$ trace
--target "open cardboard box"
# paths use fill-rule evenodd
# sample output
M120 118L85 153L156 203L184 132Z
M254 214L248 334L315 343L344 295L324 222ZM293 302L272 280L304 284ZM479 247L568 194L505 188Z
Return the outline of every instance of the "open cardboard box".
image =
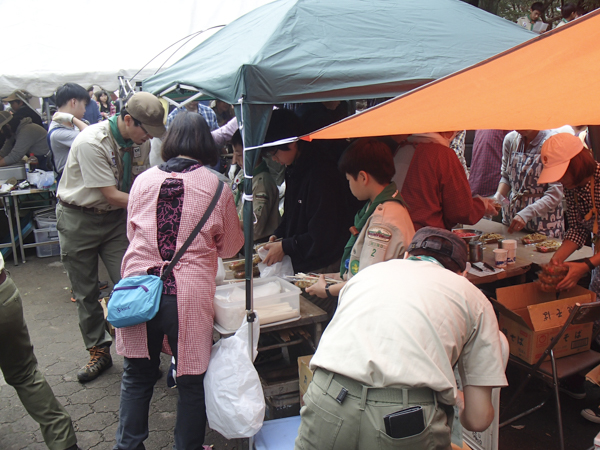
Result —
M511 353L530 364L534 364L540 358L554 336L558 333L568 317L575 303L588 303L596 300L596 294L580 286L571 289L560 293L557 300L555 293L547 293L540 290L537 283L529 283L497 289L496 300L491 301L499 312L499 328L507 337ZM576 325L571 325L554 348L554 356L558 358L585 351L590 348L592 332L592 323Z

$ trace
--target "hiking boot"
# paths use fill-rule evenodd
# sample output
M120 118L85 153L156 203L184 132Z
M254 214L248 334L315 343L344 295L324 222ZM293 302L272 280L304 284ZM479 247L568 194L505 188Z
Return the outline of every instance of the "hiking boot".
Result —
M90 354L90 360L87 365L82 368L77 374L77 377L80 382L85 382L93 380L99 376L104 371L112 366L112 358L110 352L110 346L99 347L95 346L89 350Z

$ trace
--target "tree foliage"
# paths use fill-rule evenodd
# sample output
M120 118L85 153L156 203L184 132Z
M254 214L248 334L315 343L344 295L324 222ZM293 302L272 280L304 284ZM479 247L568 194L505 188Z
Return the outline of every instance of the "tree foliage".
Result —
M516 22L518 18L527 15L530 11L531 4L536 0L472 0L466 2L511 21ZM543 0L544 8L544 12L541 18L547 23L551 23L553 28L555 27L557 22L561 19L561 8L564 3L568 3L570 0ZM600 7L600 0L571 0L570 3L575 3L578 7L582 7L588 12Z

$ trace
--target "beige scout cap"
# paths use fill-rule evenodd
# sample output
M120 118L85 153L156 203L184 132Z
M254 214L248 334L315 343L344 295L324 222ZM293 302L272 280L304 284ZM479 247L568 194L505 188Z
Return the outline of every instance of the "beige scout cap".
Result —
M543 165L543 169L537 181L538 184L544 184L559 181L567 171L571 159L579 153L584 148L581 140L577 137L569 133L558 133L548 138L544 143L541 150L541 160Z
M129 99L126 105L126 110L131 117L142 123L142 125L147 132L154 137L162 137L166 130L164 123L165 112L162 104L156 96L147 92L137 92Z
M10 102L18 100L26 99L26 100L31 97L31 96L21 91L17 90L12 93L7 97L3 98L2 101L7 103Z
M13 116L10 112L6 111L0 111L0 129L5 125L7 124L12 120Z

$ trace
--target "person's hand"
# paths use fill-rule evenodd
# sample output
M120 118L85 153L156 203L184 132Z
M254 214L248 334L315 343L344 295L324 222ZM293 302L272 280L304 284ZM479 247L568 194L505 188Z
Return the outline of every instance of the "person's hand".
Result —
M74 116L72 114L64 112L56 112L52 117L52 121L56 122L59 124L70 127L73 127L73 120Z
M277 242L270 242L263 247L268 251L267 257L262 262L268 266L276 263L281 261L285 255L282 246L282 242L281 241Z
M463 414L464 408L465 407L464 402L464 395L463 391L457 389L456 406L458 407L459 413L459 417Z
M484 202L485 206L485 211L484 215L487 216L494 216L498 215L499 211L499 205L494 198L481 198Z
M511 233L523 230L526 224L524 220L518 215L516 215L513 219L509 227L508 232L509 233Z
M273 235L272 234L269 238L269 242L275 242L277 240L277 236Z
M325 289L327 284L325 280L325 276L324 275L320 275L319 280L313 285L305 289L308 294L315 295L320 298L327 298L327 294Z
M560 291L567 290L572 288L578 283L579 279L585 275L589 270L588 266L584 263L572 262L565 262L564 265L568 266L569 270L567 274L563 280L555 288Z

